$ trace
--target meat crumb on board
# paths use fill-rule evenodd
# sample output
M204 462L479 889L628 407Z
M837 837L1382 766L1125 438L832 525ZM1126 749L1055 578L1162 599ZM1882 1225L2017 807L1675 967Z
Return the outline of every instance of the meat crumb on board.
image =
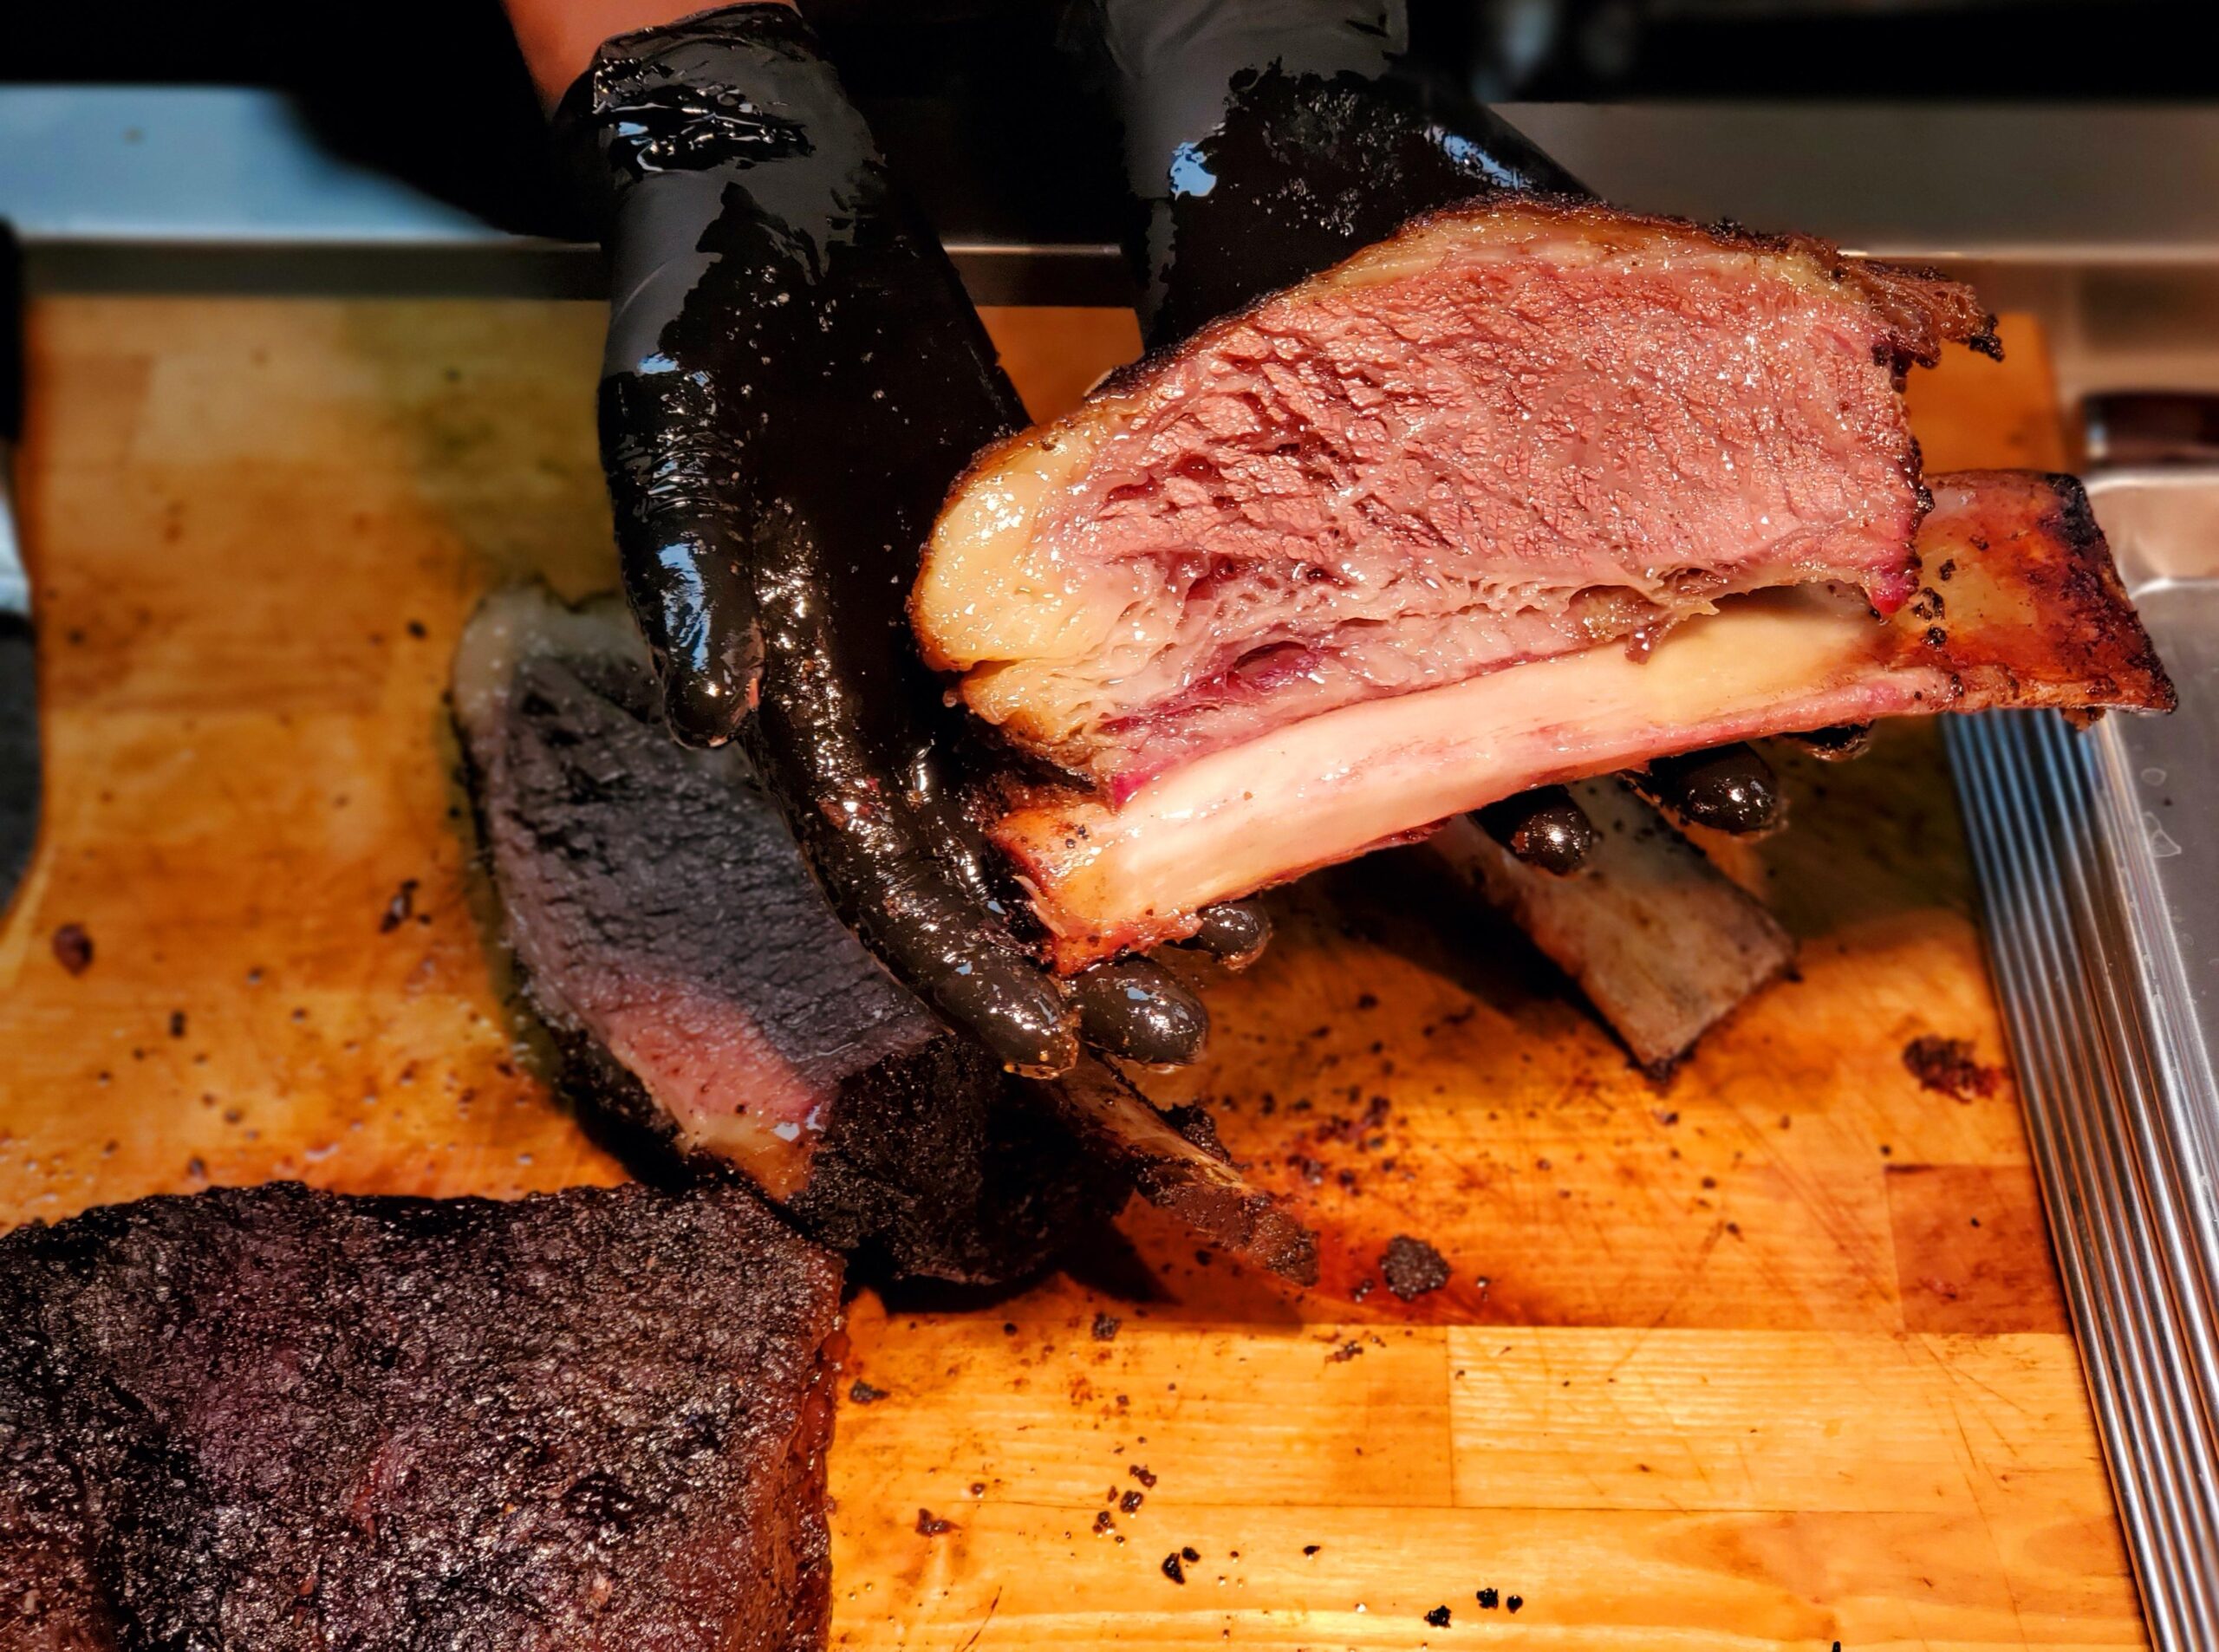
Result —
M1411 1236L1397 1235L1390 1239L1380 1260L1381 1272L1389 1291L1404 1303L1441 1288L1448 1283L1451 1274L1446 1259L1429 1242Z
M53 954L62 967L71 976L82 975L94 961L94 947L91 936L82 926L75 923L63 923L53 932L50 943Z
M379 933L391 933L408 920L413 914L415 893L419 886L419 879L404 879L389 901L381 916L379 925Z
M1903 1050L1903 1063L1924 1089L1949 1096L1962 1104L1994 1095L2003 1079L2001 1070L1977 1062L1972 1041L1926 1034L1910 1042Z

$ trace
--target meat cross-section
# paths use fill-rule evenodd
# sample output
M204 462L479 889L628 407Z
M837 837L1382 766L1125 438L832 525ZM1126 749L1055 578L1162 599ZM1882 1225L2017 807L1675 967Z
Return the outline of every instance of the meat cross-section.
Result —
M1168 770L1343 706L1406 693L1621 638L1649 641L1736 593L1820 581L1856 588L1884 615L1913 589L1912 538L1925 501L1898 381L1952 338L1993 348L1989 319L1962 284L1841 257L1823 242L1719 231L1578 203L1508 198L1425 217L1334 269L1265 298L1114 379L1073 414L990 448L956 487L932 537L912 610L928 660L961 675L964 699L1019 745L1089 778L1119 803Z
M2008 706L2166 710L2174 693L2125 594L2079 485L2066 477L2000 471L1938 477L1917 543L1924 582L1890 618L1877 619L1862 596L1819 584L1740 595L1681 624L1648 649L1599 646L1399 696L1339 706L1166 771L1116 803L1090 792L1043 788L1018 793L993 834L1023 870L1058 959L1069 964L1179 935L1201 907L1428 829L1444 819L1526 790L1732 741L1901 715Z

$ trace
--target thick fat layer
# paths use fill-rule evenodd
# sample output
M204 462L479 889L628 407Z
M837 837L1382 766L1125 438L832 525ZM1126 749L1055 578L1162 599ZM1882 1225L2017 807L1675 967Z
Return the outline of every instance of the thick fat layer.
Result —
M1851 272L1819 244L1760 241L1586 206L1525 203L1445 213L1201 334L1057 422L987 455L953 497L934 533L914 609L928 654L966 675L966 699L1020 742L1127 797L1152 774L1336 706L1422 688L1669 624L1738 591L1822 579L1861 585L1884 612L1909 594L1909 550L1919 506L1915 457L1893 380L1897 364L1979 324L1965 289L1884 271Z
M1194 911L1376 847L1532 786L1596 774L1723 742L1900 714L2009 704L2170 709L2172 692L2125 595L2079 485L2067 478L1993 472L1941 479L1919 543L1929 584L1892 620L1874 620L1860 599L1816 586L1740 597L1676 630L1644 658L1608 645L1407 695L1337 708L1157 776L1118 807L1068 794L1040 798L1004 817L993 835L1022 868L1064 967L1188 933Z

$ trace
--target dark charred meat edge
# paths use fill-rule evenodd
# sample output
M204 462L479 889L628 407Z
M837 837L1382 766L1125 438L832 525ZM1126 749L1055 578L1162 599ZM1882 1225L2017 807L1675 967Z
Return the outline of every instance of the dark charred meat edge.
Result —
M672 1652L810 1652L823 1646L830 1605L824 1469L831 1423L842 1267L736 1187L668 1194L634 1186L495 1200L343 1197L281 1183L111 1206L0 1239L0 1617L7 1646L52 1652L251 1647L260 1652L387 1647L632 1646Z
M1089 1059L1044 1090L1061 1118L1127 1173L1146 1201L1171 1213L1224 1250L1303 1286L1315 1285L1319 1277L1317 1234L1297 1220L1279 1200L1248 1183L1215 1137L1213 1124L1204 1142L1193 1141L1105 1065Z

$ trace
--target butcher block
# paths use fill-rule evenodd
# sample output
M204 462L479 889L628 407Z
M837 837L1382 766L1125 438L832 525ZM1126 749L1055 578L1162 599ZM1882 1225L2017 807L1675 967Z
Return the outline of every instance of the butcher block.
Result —
M1278 895L1279 939L1252 972L1209 985L1215 1040L1201 1066L1145 1080L1159 1102L1207 1102L1233 1151L1320 1229L1324 1282L1306 1294L1214 1259L1146 1208L1087 1246L1072 1275L986 1301L911 1290L854 1299L832 1463L837 1645L860 1647L1844 1648L2136 1647L2144 1632L2058 1285L1975 920L1972 879L1935 730L1904 726L1845 765L1786 758L1793 827L1731 860L1799 940L1799 967L1717 1029L1667 1083L1646 1078L1526 943L1412 855L1378 855ZM509 1195L625 1174L546 1089L512 1020L443 695L458 629L486 589L537 575L575 597L615 579L589 416L601 315L585 303L79 297L35 306L23 509L39 606L49 800L45 836L0 938L0 1222L55 1219L100 1202L284 1176L350 1191ZM1929 465L2057 465L2060 441L2038 333L2007 322L2004 366L1962 356L1912 381L1913 410ZM1057 413L1138 341L1122 312L1028 310L994 315L995 334L1037 414ZM1397 1236L1435 1247L1449 1282L1404 1301L1379 1266Z

